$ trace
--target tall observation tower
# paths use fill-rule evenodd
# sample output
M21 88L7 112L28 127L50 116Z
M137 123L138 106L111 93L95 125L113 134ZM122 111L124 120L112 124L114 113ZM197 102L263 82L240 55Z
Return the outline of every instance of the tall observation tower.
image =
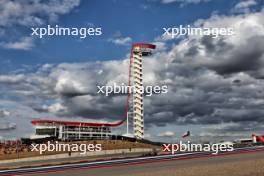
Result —
M146 56L151 55L151 50L156 48L156 46L151 44L143 43L136 43L132 45L130 61L129 72L129 86L136 88L128 95L128 117L127 122L133 120L132 125L133 123L133 127L134 137L138 139L143 139L144 137L144 117L143 96L143 92L145 92L141 90L143 87L143 72L142 57ZM127 124L127 129L128 127L128 122Z

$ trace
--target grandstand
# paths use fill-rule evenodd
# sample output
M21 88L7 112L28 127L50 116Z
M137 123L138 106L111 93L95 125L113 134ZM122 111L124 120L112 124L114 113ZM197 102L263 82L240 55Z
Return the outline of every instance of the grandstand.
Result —
M35 126L36 130L36 134L32 136L31 135L31 139L50 138L54 137L54 138L65 141L66 140L86 140L105 139L110 139L111 137L111 127L115 127L120 125L123 123L122 121L117 123L102 123L80 122L60 121L56 120L34 120L30 122Z

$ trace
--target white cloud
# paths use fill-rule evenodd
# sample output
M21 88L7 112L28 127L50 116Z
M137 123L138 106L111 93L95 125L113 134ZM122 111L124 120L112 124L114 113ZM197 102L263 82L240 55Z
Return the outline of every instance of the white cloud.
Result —
M165 131L167 132L163 132L159 134L158 133L158 137L171 137L175 136L175 133L171 131Z
M162 3L167 4L175 2L177 2L181 4L181 6L183 6L187 4L197 4L203 2L207 2L211 0L161 0Z
M16 124L14 123L1 123L0 126L0 130L12 130L16 128Z
M64 106L60 103L56 103L51 105L47 108L49 112L56 114L57 112L57 114L62 113L66 113L67 111L67 107Z
M17 26L29 29L33 26L37 26L42 25L48 23L53 23L57 21L60 16L68 13L74 8L80 4L80 0L57 0L59 1L51 0L44 1L34 0L29 0L25 1L17 0L12 1L6 0L0 0L0 38L2 41L0 44L1 47L9 49L28 50L34 47L34 39L29 37L24 36L23 32L18 30ZM18 38L18 41L12 40L9 38L4 37L6 36L11 36L16 39ZM13 26L16 26L14 29Z
M117 45L127 45L131 43L132 41L131 37L123 37L119 36L121 37L117 37L109 39L108 41L113 43Z
M1 46L4 48L9 49L26 50L28 50L32 48L33 46L34 48L34 42L33 38L29 37L25 37L21 38L19 41L9 42L1 42L0 45Z
M4 26L21 25L25 26L40 25L44 23L48 20L48 21L53 22L57 20L59 16L67 13L71 11L72 9L80 4L80 0L60 0L56 1L52 0L42 1L34 0L22 1L18 0L12 1L7 0L3 0L1 1L0 2L0 26ZM45 17L47 18L49 19L45 19ZM40 16L41 13L41 18Z
M6 117L11 115L11 114L8 110L2 109L4 110L0 110L0 117Z
M232 10L234 12L240 12L249 13L250 11L250 7L257 5L257 4L256 0L243 0L240 2L238 2Z
M0 75L0 83L17 83L23 81L25 79L25 75L23 74L14 74L10 75Z

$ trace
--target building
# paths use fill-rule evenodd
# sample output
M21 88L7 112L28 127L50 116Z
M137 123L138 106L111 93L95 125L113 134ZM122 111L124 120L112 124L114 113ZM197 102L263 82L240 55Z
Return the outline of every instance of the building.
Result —
M35 126L36 131L35 135L30 138L34 139L43 138L54 137L60 140L78 140L99 139L107 139L111 138L111 129L112 127L116 127L122 124L125 121L120 121L116 123L102 123L80 122L62 121L54 120L34 120L30 122Z
M239 139L235 140L235 143L240 144L252 144L253 143L253 139L251 138L242 138L244 139Z

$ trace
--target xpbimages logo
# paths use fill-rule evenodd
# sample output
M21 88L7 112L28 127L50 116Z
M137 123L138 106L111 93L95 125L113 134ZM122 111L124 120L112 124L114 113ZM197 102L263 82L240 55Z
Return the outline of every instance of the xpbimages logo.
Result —
M137 87L135 86L131 86L125 85L123 82L121 85L117 85L115 82L114 85L101 86L97 86L97 93L99 94L103 94L107 96L114 94L121 94L138 93L143 94L147 96L151 96L154 94L164 94L168 93L168 87L167 85L157 86L159 85L153 86L141 86Z
M98 151L102 151L102 145L100 144L78 144L76 143L72 144L64 143L60 143L57 141L53 143L49 141L48 140L47 144L31 144L31 151L34 152L38 152L41 154L43 154L45 152L80 152L80 154L86 154L87 152Z
M183 36L198 35L202 35L213 36L211 37L216 38L220 36L229 36L234 35L234 29L232 28L219 28L213 27L215 28L203 27L192 27L189 25L185 26L179 25L181 26L177 27L163 28L164 31L163 36L164 37L168 36L169 37L173 39L179 36Z
M57 25L54 26L56 27L53 27L49 25L46 26L48 27L43 27L31 28L32 32L31 34L32 36L36 36L40 38L42 38L45 36L77 36L82 39L87 37L90 36L99 36L103 34L102 32L102 28L98 27L88 27L90 28L84 27L79 28L75 27L60 27Z
M217 154L220 152L233 151L234 149L233 144L226 143L212 144L199 144L191 143L189 140L187 143L183 143L181 140L180 143L176 144L163 144L162 149L163 152L170 152L168 153L174 154L177 152L212 152L212 154Z

